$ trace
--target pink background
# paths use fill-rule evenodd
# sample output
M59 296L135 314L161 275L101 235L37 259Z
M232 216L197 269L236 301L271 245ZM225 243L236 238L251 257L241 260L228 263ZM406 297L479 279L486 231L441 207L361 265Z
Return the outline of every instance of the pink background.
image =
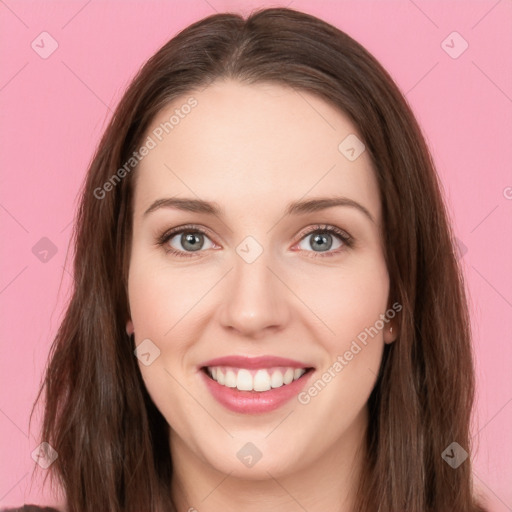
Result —
M409 101L427 137L441 177L460 246L471 301L478 380L478 400L474 434L478 450L474 457L475 484L488 495L493 512L512 511L512 170L512 1L326 1L296 0L282 4L259 1L197 0L179 1L34 1L0 0L0 72L1 138L0 225L2 241L0 287L0 312L2 320L0 418L0 506L59 503L48 492L42 494L39 481L30 482L39 416L30 433L27 420L42 375L49 346L58 326L70 284L71 261L66 256L78 190L100 136L126 85L147 58L184 26L216 11L234 10L245 14L259 6L286 5L325 18L363 44L388 69ZM31 250L43 236L51 240L58 252L43 263ZM44 31L56 40L59 48L45 60L31 48L32 41L48 50L51 43ZM444 51L458 52L464 42L457 36L442 43L455 30L470 46L456 59Z

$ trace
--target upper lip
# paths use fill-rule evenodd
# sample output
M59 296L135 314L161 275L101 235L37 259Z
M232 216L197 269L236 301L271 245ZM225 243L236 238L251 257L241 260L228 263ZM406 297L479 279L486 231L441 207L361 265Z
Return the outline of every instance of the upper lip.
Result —
M253 357L237 355L233 355L231 356L225 356L209 360L201 364L200 367L205 367L226 366L240 368L253 369L277 367L308 368L312 368L312 366L296 360L268 355Z

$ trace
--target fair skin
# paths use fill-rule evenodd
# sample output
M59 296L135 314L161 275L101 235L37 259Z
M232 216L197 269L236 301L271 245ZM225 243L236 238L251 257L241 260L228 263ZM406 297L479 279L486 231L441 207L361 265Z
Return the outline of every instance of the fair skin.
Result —
M174 470L173 495L179 511L218 512L351 511L361 462L363 439L368 422L366 403L374 386L385 343L393 342L397 334L392 320L305 405L295 397L274 411L255 414L234 413L217 401L207 389L199 365L209 359L230 355L274 355L305 362L313 368L305 391L347 351L357 336L388 310L389 277L384 259L379 191L367 150L351 163L337 148L346 135L359 133L347 116L313 95L274 84L245 85L229 79L174 101L154 119L146 137L192 95L199 104L139 163L134 199L133 234L128 286L131 315L126 332L134 332L136 345L149 338L161 353L148 367L138 361L147 390L170 426L170 443ZM224 212L218 216L163 207L143 215L155 200L172 197L199 199L216 203ZM373 219L354 206L337 206L313 212L284 215L289 202L341 195L363 206ZM192 223L208 232L191 251L184 234L173 235L163 246L157 244L158 237L172 228ZM237 246L250 235L264 251L250 264L237 253ZM241 463L236 453L250 441L263 455L251 468ZM355 240L351 248L335 235L312 229L316 224L336 226ZM323 234L332 246L324 253L315 242L315 234ZM191 255L185 258L166 252L165 247Z

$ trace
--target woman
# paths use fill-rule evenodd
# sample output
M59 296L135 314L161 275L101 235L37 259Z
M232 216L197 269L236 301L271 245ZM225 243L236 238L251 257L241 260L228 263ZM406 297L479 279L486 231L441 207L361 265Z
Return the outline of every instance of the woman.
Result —
M49 474L65 491L68 511L143 511L318 510L375 512L484 511L472 494L469 426L474 389L469 321L462 275L457 265L453 239L432 161L416 120L392 79L373 57L345 33L310 15L282 8L257 11L246 20L234 14L218 14L195 23L173 38L146 63L127 91L102 139L87 176L75 229L74 292L51 352L45 383L46 406L41 441L48 442Z

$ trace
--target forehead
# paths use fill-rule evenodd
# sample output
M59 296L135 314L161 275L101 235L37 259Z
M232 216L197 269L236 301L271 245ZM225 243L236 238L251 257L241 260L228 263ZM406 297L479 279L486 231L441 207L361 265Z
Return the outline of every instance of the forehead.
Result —
M217 81L202 91L194 91L175 100L157 115L145 135L145 140L152 139L152 148L137 166L136 213L156 199L173 196L196 197L227 205L243 205L247 208L265 206L273 208L307 196L343 195L366 205L376 220L380 215L379 194L369 155L357 145L361 138L356 127L344 113L312 94L276 84L243 84L236 81Z

